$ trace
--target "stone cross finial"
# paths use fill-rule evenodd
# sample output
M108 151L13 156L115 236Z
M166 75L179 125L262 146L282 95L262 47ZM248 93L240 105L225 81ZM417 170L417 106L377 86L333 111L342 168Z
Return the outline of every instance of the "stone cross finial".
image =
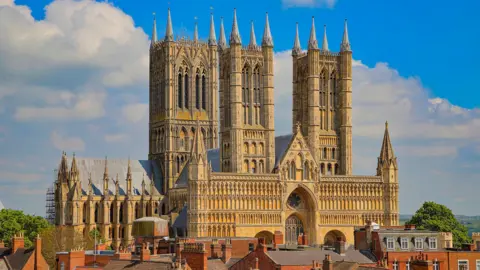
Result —
M297 133L300 132L301 127L301 123L299 122L297 122L296 125L296 131Z

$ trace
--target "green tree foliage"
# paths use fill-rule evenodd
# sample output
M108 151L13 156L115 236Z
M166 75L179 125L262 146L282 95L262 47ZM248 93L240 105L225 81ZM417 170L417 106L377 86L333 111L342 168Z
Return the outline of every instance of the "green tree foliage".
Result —
M3 240L7 245L11 245L11 240L14 235L19 232L23 232L24 234L25 247L28 248L32 246L34 238L39 234L42 230L51 226L45 218L38 216L27 215L23 213L24 212L19 210L5 209L0 210L0 240Z
M414 224L419 229L425 229L435 231L448 232L452 232L453 238L453 245L456 247L460 247L464 243L469 243L472 241L468 236L468 229L457 220L451 210L445 206L434 202L425 202L420 209L417 210L415 214L406 224Z
M61 227L49 226L51 227L46 228L41 231L40 236L42 239L42 254L50 266L50 269L57 269L56 262L56 252L62 252L69 251L73 248L80 248L85 249L87 245L87 240L85 240L81 232L74 230L67 230Z

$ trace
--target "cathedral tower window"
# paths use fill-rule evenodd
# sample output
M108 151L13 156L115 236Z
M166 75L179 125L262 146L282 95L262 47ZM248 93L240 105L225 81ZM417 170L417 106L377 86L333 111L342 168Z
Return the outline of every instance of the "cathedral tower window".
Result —
M336 102L335 98L337 86L337 81L335 72L332 72L331 76L330 77L330 91L332 95L332 98L331 103L332 109L335 109L336 107Z
M257 125L261 124L260 119L260 113L262 104L261 99L261 89L260 72L260 68L258 65L253 72L254 90L254 106L255 104L254 111L254 119L256 120L253 122Z
M87 223L87 213L88 215L87 207L87 203L84 203L83 206L83 223Z
M119 222L122 223L123 223L124 219L124 210L123 212L124 204L122 203L120 203L119 208Z
M289 168L289 178L293 180L297 179L296 178L296 166L294 161L292 161Z
M259 173L264 173L264 162L262 159L259 163Z
M335 154L336 150L337 149L333 148L331 150L331 155L332 159L335 159Z
M339 172L339 165L337 164L335 164L335 174L336 176Z
M323 158L325 159L329 158L327 156L327 149L326 146L323 150Z
M141 213L140 208L140 206L138 202L136 203L135 204L135 215L134 213L135 219L141 218L140 217L140 211Z
M180 67L178 75L177 88L177 99L178 104L177 104L179 108L182 108L183 106L183 98L182 100L183 94L183 71Z
M249 152L249 146L248 142L245 142L244 145L244 154L248 154Z
M243 118L244 116L244 124L249 124L249 114L248 116L250 101L250 91L249 82L250 84L249 75L249 68L246 64L242 71L242 101L244 109Z
M196 109L200 109L201 102L200 97L201 99L200 86L200 76L199 72L201 72L197 69L196 75L195 78L195 93L196 105Z
M303 173L303 179L305 180L310 179L310 178L309 174L310 170L309 166L308 161L306 161L304 162Z
M206 81L205 70L202 75L202 107L205 111L207 107L207 96Z
M110 212L109 214L110 218L110 222L113 223L114 223L114 209L113 205L110 205L110 209L109 212Z
M325 165L323 162L320 167L320 173L324 175L325 173Z
M97 202L95 205L94 215L95 223L98 223L100 219L100 212L99 205Z
M189 107L189 80L188 69L185 70L184 81L185 81L184 84L185 84L184 87L184 108L188 109Z
M249 172L249 161L248 160L244 160L243 168L244 166L243 171L245 172Z
M332 175L332 164L328 164L327 169L327 175Z
M251 163L251 173L257 173L257 163L254 159Z

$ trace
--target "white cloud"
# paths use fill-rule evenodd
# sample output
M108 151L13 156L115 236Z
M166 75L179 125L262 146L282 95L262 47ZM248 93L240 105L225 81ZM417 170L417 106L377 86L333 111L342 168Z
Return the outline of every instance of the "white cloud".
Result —
M140 121L145 119L148 115L148 104L139 103L135 103L133 104L129 104L124 106L122 110L122 113L125 119L130 122L135 123L140 122Z
M113 143L122 142L129 138L127 134L106 134L104 138L107 143Z
M136 28L132 18L108 3L85 0L79 1L68 0L62 1L54 1L45 8L45 19L38 21L33 18L29 7L16 5L11 1L1 0L0 5L0 76L2 83L0 87L0 105L6 105L16 110L15 119L24 121L42 119L92 119L104 116L103 108L107 90L112 87L119 89L146 86L148 79L148 37L141 28ZM9 97L16 102L11 104Z
M62 134L57 131L53 131L51 134L51 141L55 147L56 148L63 151L83 151L85 148L85 143L81 138L77 137L68 137Z
M282 2L283 6L288 7L322 7L333 8L338 0L282 0Z

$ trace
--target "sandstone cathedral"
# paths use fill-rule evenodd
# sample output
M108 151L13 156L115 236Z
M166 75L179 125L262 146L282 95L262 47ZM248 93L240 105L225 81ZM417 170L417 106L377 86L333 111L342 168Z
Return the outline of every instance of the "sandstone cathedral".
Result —
M261 45L257 45L252 21L249 44L244 46L239 32L235 11L228 45L222 19L218 42L216 37L213 14L210 23L209 38L205 41L199 39L196 24L193 39L174 36L171 17L169 10L165 36L158 40L154 19L150 51L149 128L149 160L123 160L78 158L74 155L70 162L63 152L55 185L56 225L85 234L97 227L107 243L116 248L132 243L132 224L135 219L147 216L159 216L169 220L173 236L204 237L262 237L271 242L275 231L282 231L285 244L296 242L299 234L303 233L311 244L330 244L339 237L352 244L354 228L370 220L382 225L398 225L398 168L386 125L375 176L352 176L352 56L346 20L339 53L329 50L326 31L319 48L313 17L307 51L302 50L297 27L292 54L293 75L292 102L292 135L275 137L274 116L274 47L267 13Z

